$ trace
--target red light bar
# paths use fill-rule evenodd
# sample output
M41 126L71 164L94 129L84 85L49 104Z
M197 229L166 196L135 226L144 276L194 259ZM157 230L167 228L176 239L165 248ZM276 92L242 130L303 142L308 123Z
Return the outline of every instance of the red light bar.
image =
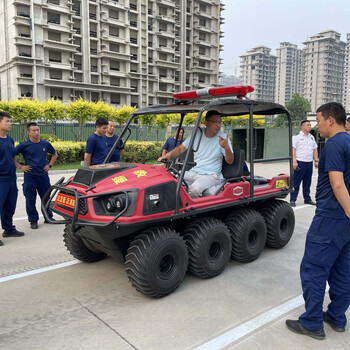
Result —
M255 89L251 86L238 85L236 86L212 87L189 91L187 92L181 92L173 94L173 98L179 100L197 99L200 98L226 96L236 96L239 98L246 96L247 93L255 91L253 90Z

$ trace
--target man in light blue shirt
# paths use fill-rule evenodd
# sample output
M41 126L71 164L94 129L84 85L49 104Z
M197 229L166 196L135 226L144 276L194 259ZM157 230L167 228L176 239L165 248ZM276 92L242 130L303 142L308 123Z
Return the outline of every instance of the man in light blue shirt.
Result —
M189 186L189 195L193 198L201 197L204 191L209 188L220 184L223 178L221 171L223 156L228 164L233 164L234 158L231 144L226 134L220 132L222 122L220 114L216 111L210 111L206 113L205 122L205 129L198 148L198 143L201 135L197 133L195 138L193 147L198 150L194 154L194 160L197 165L185 173L184 179ZM175 148L164 156L160 157L158 160L175 158L187 150L189 146L190 136L179 146Z

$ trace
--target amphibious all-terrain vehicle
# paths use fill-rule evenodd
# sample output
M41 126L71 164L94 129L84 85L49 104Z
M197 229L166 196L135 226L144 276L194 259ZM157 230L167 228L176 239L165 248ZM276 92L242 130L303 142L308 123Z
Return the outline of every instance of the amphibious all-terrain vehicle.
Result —
M108 163L112 150L103 164L80 168L74 177L65 182L63 178L50 188L42 202L45 219L51 221L46 212L48 207L64 218L51 223L65 223L64 243L74 257L85 262L96 262L109 255L124 262L126 272L131 283L139 292L151 297L162 297L174 291L181 283L187 271L200 278L210 278L219 274L227 267L230 257L241 262L251 262L259 256L266 245L279 249L287 244L293 233L295 221L293 209L283 200L292 190L291 122L289 112L282 106L274 103L250 100L245 95L254 89L248 86L211 88L175 94L175 103L170 105L158 105L140 109L132 114L116 142L115 148L121 139L126 145L131 132L129 127L136 116L148 114L181 114L179 128L188 113L198 113L193 131L200 132L201 117L206 111L217 110L224 117L231 116L249 115L249 150L250 172L243 171L245 155L242 150L234 150L235 159L232 165L223 162L223 175L225 179L221 186L209 189L202 198L194 199L188 195L184 172L193 166L194 142L196 132L192 133L188 150L182 159L171 160L166 167L162 166L128 163ZM255 159L256 141L253 114L264 115L275 115L284 114L289 123L289 150L284 158ZM268 179L255 176L254 164L260 162L283 161L289 161L289 174L280 174Z

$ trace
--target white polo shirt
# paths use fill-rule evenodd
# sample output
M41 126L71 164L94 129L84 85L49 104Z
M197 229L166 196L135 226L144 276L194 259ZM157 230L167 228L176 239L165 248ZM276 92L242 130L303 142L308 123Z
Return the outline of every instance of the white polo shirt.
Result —
M301 130L300 133L292 137L292 147L295 148L296 152L296 159L297 161L308 162L312 162L313 160L313 151L318 148L314 138L310 133L306 136Z

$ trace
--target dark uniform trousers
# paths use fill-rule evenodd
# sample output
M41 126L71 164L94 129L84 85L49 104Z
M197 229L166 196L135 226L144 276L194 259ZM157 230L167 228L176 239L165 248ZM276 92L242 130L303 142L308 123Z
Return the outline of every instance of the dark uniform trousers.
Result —
M18 194L18 192L16 180L16 176L14 174L13 179L9 180L5 180L2 178L0 178L0 208L2 228L6 231L12 231L17 230L13 224L13 216L15 212L16 205Z
M30 222L34 221L38 221L39 217L38 213L35 206L36 202L36 198L37 192L42 200L49 187L50 187L50 183L48 175L40 176L33 176L29 174L25 173L24 175L23 192L26 199L26 210L28 217L28 221ZM53 213L48 208L48 213L49 217L53 217Z
M323 303L326 285L327 280L330 287L329 294L331 302L328 306L327 318L336 326L344 328L347 323L345 313L350 304L350 221L347 219L338 219L315 216L307 234L304 255L301 265L300 270L306 312L299 317L300 323L309 330L314 331L318 330L323 327Z
M303 182L303 196L305 201L309 201L311 200L310 193L310 189L313 170L313 162L307 162L297 161L298 165L300 169L299 171L294 171L293 174L293 186L294 190L291 194L291 201L295 202L297 199L301 182Z

